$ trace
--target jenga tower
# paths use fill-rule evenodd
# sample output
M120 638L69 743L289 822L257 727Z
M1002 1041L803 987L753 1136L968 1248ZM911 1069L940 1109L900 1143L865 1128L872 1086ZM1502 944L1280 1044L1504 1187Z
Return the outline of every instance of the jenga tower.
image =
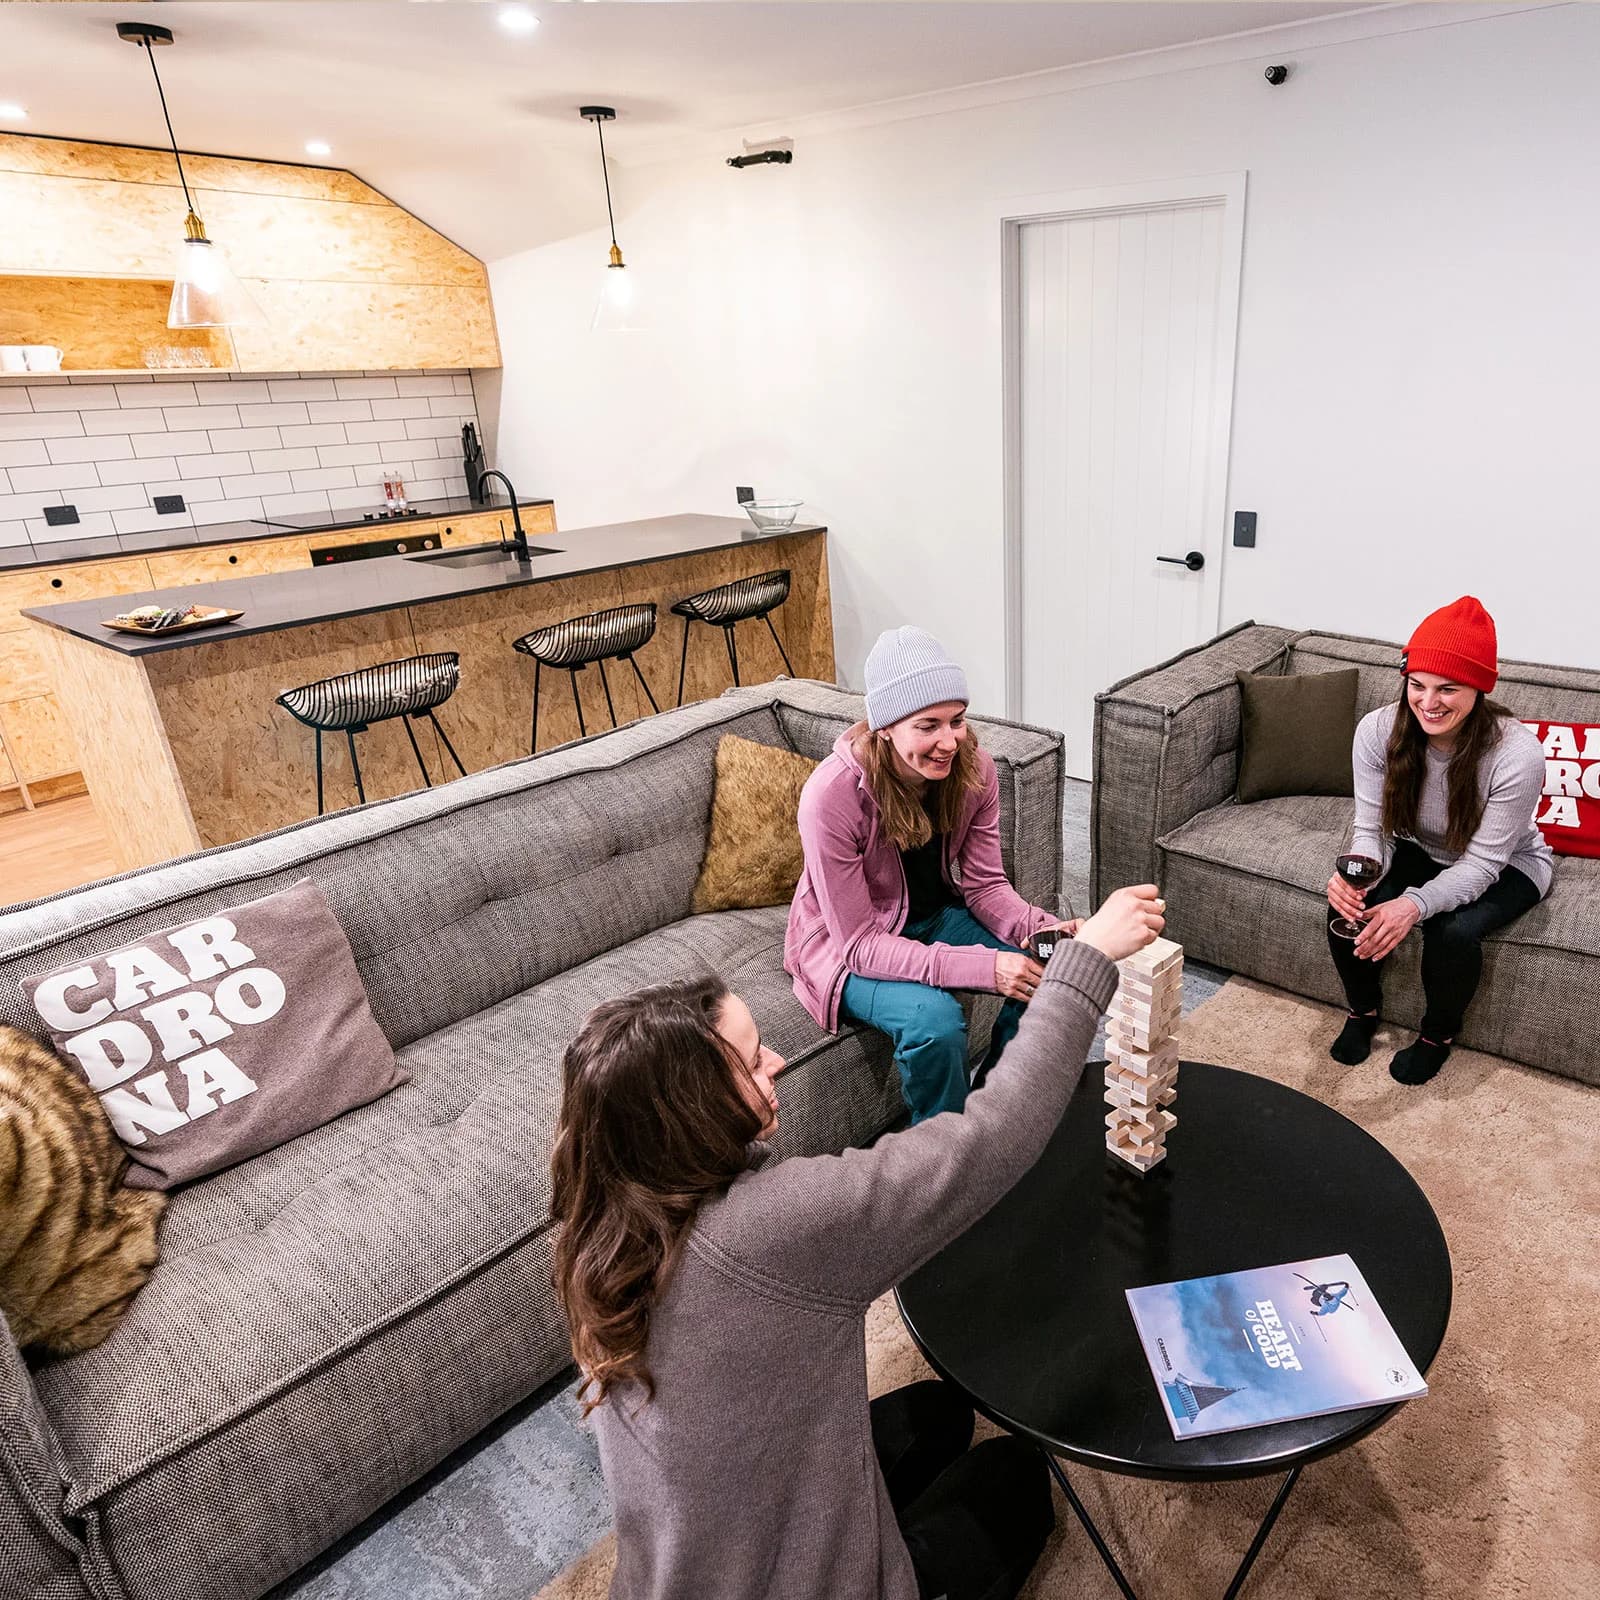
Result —
M1153 943L1121 963L1121 981L1108 1018L1107 1036L1106 1099L1113 1109L1106 1116L1108 1151L1140 1173L1146 1173L1165 1158L1165 1137L1177 1118L1168 1108L1175 1098L1178 1067L1177 1029L1181 1012L1182 946L1158 937Z

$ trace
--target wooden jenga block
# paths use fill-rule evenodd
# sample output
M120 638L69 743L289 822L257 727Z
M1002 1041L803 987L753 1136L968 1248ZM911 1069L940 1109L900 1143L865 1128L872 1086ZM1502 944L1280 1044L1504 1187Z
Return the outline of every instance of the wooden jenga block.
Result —
M1125 959L1122 970L1146 975L1153 978L1176 967L1181 967L1183 956L1182 947L1174 942L1158 937L1149 945Z
M1132 1140L1139 1143L1160 1143L1178 1120L1175 1115L1157 1107L1147 1107L1132 1111L1120 1108L1107 1113L1104 1120L1107 1127L1114 1132L1125 1129Z
M1107 1046L1129 1051L1152 1054L1173 1042L1177 1030L1176 1019L1158 1018L1153 1023L1114 1014L1107 1021Z
M1151 1034L1174 1033L1181 1022L1181 1001L1176 997L1170 1000L1162 999L1151 1005L1119 996L1113 1003L1109 1015L1112 1020L1124 1021Z
M1146 1175L1165 1158L1165 1150L1151 1156L1142 1156L1120 1148L1112 1148L1109 1153L1142 1175Z
M1135 1092L1119 1084L1108 1084L1104 1094L1105 1103L1140 1113L1149 1107L1165 1107L1171 1104L1176 1096L1176 1088L1170 1083L1152 1092L1140 1091L1145 1098L1135 1098Z

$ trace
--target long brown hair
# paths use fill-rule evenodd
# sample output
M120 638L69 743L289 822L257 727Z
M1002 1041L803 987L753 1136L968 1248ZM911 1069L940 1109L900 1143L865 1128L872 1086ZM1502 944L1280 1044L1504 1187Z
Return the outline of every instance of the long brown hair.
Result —
M964 739L959 740L949 774L944 779L929 783L922 793L915 791L896 770L892 742L876 735L863 719L849 730L852 750L867 779L868 788L879 810L885 835L900 850L914 849L926 844L936 831L948 835L959 824L969 795L981 789L977 733L969 721ZM931 790L934 814L931 821L922 801Z
M645 1359L651 1314L702 1203L726 1189L749 1164L748 1145L760 1135L763 1119L744 1097L734 1073L742 1067L715 1027L729 991L719 979L710 977L646 988L593 1009L563 1056L563 1099L552 1156L552 1214L560 1229L555 1251L554 1287L569 1324L573 1350L584 1377L578 1391L586 1416L618 1383L638 1382L652 1400L655 1384Z
M1487 800L1479 785L1480 759L1501 737L1500 723L1513 713L1481 692L1461 725L1452 751L1447 774L1447 828L1444 847L1455 855L1465 852L1481 821ZM1415 836L1426 763L1427 735L1407 702L1408 674L1402 672L1399 701L1387 745L1382 807L1382 832L1389 837Z

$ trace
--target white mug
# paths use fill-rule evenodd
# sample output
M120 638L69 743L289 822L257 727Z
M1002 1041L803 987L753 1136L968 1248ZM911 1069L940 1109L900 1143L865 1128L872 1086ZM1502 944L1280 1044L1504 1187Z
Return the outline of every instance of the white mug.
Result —
M60 372L63 352L60 348L40 345L23 346L27 370L31 372Z
M12 373L27 371L27 366L24 347L17 345L0 346L0 372Z

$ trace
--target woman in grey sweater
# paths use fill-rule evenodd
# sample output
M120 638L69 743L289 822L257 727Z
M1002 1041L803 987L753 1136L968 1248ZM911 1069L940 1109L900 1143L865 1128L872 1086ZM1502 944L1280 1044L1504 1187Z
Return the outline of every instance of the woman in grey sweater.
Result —
M1019 1592L1053 1524L1047 1469L1033 1446L1007 1437L969 1449L973 1413L946 1385L924 1383L868 1404L864 1325L868 1306L981 1217L1038 1159L1073 1094L1098 1022L1116 987L1115 961L1145 946L1164 925L1154 887L1118 890L1053 957L1006 1053L961 1115L949 1111L842 1155L770 1161L761 1142L777 1130L779 1056L763 1045L749 1009L714 979L649 989L596 1007L563 1059L564 1098L553 1158L556 1278L616 1514L615 1600L1009 1600Z
M1329 927L1329 944L1349 1002L1350 1014L1329 1053L1350 1066L1366 1059L1378 1020L1382 962L1416 924L1423 927L1422 977L1426 1006L1418 1040L1395 1054L1389 1071L1401 1083L1421 1084L1441 1069L1481 977L1481 941L1541 901L1553 880L1552 851L1532 821L1544 784L1544 756L1538 738L1488 695L1497 681L1497 644L1493 619L1470 595L1429 615L1414 632L1403 660L1400 699L1362 718L1353 743L1356 819L1352 852L1381 862L1383 877L1365 893L1335 874L1328 883L1328 900L1339 916L1366 924L1353 943Z

